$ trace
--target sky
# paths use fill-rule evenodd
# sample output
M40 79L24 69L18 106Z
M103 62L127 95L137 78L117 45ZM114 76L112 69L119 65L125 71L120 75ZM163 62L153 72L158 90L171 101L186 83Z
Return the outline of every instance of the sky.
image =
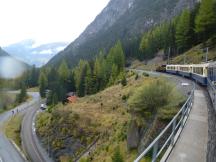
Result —
M55 42L71 42L79 36L82 32L87 27L109 2L109 0L0 0L0 7L1 5L0 14L0 46L5 46L27 39L33 39L39 44Z

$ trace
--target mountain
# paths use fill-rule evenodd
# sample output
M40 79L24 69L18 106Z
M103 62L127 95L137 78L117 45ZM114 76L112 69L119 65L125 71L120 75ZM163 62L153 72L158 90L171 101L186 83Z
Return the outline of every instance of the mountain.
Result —
M0 48L0 79L2 78L6 79L7 77L7 79L11 78L15 78L19 76L26 70L29 68L30 68L30 66L22 61L19 60L13 57L7 53L7 52Z
M64 49L68 44L69 43L63 42L57 42L44 44L38 45L37 44L34 40L30 39L28 39L20 42L9 45L9 46L4 47L3 46L4 50L8 51L11 55L17 58L29 63L29 64L33 65L33 64L39 67L43 65L48 62L49 59L51 58L60 51Z
M121 40L122 42L127 56L133 56L137 51L131 49L138 49L141 35L155 25L170 19L179 14L183 9L188 8L193 8L198 0L111 0L108 4L103 10L78 38L68 46L64 50L60 52L49 61L47 65L58 65L63 59L67 60L70 66L74 66L81 59L90 59L94 58L97 53L102 49L106 52L112 47L117 40Z

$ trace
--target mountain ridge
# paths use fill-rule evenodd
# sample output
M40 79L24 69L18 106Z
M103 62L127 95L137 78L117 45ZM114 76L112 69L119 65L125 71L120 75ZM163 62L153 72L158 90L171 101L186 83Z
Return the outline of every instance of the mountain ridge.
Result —
M133 53L138 53L138 51L131 51L131 49L127 49L127 46L136 46L136 49L138 49L138 43L141 36L144 32L150 29L150 28L167 20L169 20L180 13L183 9L188 8L193 8L198 0L159 0L155 1L149 0L111 0L108 4L95 19L76 40L67 46L64 50L60 52L49 61L47 65L59 65L63 59L67 60L68 64L73 67L77 64L80 59L85 59L89 60L93 59L96 55L101 49L107 52L114 44L117 40L121 40L125 48L125 52L127 56L133 56Z
M16 58L17 58L32 65L35 65L39 67L43 65L52 57L67 46L69 44L66 42L55 42L49 43L39 44L35 41L31 39L27 39L22 41L3 47L3 49L10 53L10 54Z

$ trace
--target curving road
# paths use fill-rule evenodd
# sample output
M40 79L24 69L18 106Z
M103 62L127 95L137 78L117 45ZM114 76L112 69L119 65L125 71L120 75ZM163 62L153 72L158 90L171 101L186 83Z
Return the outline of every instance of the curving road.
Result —
M0 114L0 162L24 162L25 160L13 145L6 137L3 133L2 130L3 123L9 119L13 114L12 115L12 110L9 111L2 114ZM37 94L35 93L29 93L33 98L33 100L29 102L23 104L13 109L15 113L18 109L19 112L25 112L34 101L34 99L36 99ZM17 92L12 92L15 93Z
M21 134L22 142L23 147L28 156L29 159L34 162L52 162L52 161L48 156L46 151L41 145L35 133L35 125L34 123L36 114L39 109L40 105L40 98L39 94L37 94L35 102L32 104L26 113L23 120L22 125L22 130Z

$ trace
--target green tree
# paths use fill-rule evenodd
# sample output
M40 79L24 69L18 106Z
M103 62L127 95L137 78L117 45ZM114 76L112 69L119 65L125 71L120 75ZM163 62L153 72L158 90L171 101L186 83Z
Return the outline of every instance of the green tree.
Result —
M216 33L216 1L214 0L202 0L201 3L200 8L196 17L195 22L195 30L204 40L208 38L213 34Z
M115 151L112 157L112 162L123 162L124 161L120 151L119 145L115 150Z
M107 61L109 66L110 66L111 68L114 63L117 67L118 73L122 72L125 66L125 55L123 51L122 45L120 41L118 41L115 45L115 46L111 48L107 57Z
M44 72L42 71L40 72L39 83L39 91L42 98L46 97L45 94L46 96L45 91L46 90L48 83L47 78Z
M25 84L24 81L21 85L21 89L20 92L16 97L16 101L19 103L21 103L25 101L27 97L27 93Z
M64 59L58 69L58 74L61 80L62 81L66 81L67 80L69 75L69 71L68 66L65 60Z
M89 64L88 62L86 65L86 70L85 85L85 90L86 92L84 93L88 95L93 93L93 86L94 88L93 83L93 77L91 68Z
M109 85L113 85L115 82L118 75L118 68L114 63L112 67L112 71L109 81Z
M125 72L122 72L121 77L121 82L122 86L126 86L127 85L127 81Z
M176 29L176 42L179 49L183 50L182 52L190 47L191 35L191 28L190 24L191 26L191 21L190 14L189 10L185 10L181 15L177 24Z

